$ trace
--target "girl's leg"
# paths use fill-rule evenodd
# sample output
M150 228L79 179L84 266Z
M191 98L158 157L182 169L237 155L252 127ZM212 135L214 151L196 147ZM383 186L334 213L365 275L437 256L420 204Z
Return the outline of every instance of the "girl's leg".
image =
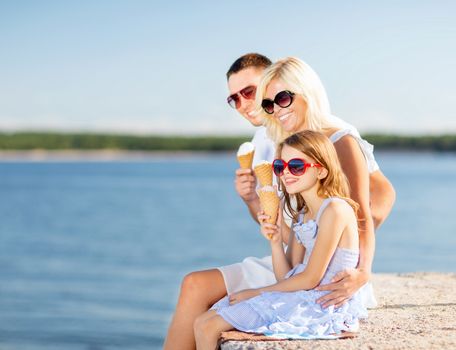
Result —
M180 294L174 315L168 330L167 336L164 345L164 350L191 350L195 349L195 341L193 327L196 318L205 312L216 302L226 295L226 289L222 273L217 269L193 272L184 277L181 287Z
M195 322L194 329L197 348L199 350L216 350L218 342L221 332L233 329L233 326L227 322L213 310L210 310L197 318Z

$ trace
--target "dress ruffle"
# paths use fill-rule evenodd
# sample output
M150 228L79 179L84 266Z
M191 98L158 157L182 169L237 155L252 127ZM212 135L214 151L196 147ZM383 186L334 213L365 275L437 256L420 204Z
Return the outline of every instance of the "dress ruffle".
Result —
M327 293L320 291L310 290L285 293L281 292L267 292L255 297L230 306L227 296L212 307L235 328L244 332L261 333L266 335L280 338L301 339L330 339L344 331L356 332L359 327L359 319L367 317L367 311L364 307L359 295L353 296L350 301L338 308L332 306L325 309L315 302L319 298Z

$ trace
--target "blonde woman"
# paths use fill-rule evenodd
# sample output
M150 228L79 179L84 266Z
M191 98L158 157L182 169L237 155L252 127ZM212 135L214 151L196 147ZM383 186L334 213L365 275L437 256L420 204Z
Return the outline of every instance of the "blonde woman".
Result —
M279 145L277 152L278 159L273 162L274 173L278 177L285 196L285 202L293 218L292 233L288 240L288 249L284 249L281 231L278 225L265 222L266 216L260 213L261 233L270 241L273 265L277 283L260 288L244 290L221 300L209 311L197 318L195 325L195 336L198 350L215 349L220 333L234 328L245 332L262 333L273 337L305 339L331 338L339 335L344 331L358 331L358 319L367 317L367 312L358 292L339 308L323 308L316 301L326 293L315 288L321 283L327 283L339 272L348 268L355 268L358 262L359 254L358 229L356 214L358 205L351 199L347 180L343 172L333 145L326 136L318 132L308 130L290 136Z
M348 180L350 188L350 197L359 204L360 259L357 268L342 271L334 277L330 284L319 286L320 290L333 291L318 300L325 307L331 305L340 306L356 291L368 282L370 278L375 247L374 228L379 226L386 218L390 211L395 199L395 192L390 182L381 172L373 154L373 147L361 138L357 130L352 126L331 114L330 108L326 92L318 76L309 65L297 58L290 57L278 61L266 69L257 89L256 102L261 107L261 111L269 137L276 142L282 142L288 135L305 130L319 131L328 137L334 145L343 170Z

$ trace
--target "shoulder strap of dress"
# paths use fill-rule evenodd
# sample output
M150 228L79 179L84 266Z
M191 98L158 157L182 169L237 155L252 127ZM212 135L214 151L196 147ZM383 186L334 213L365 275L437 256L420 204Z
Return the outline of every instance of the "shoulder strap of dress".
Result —
M318 225L321 216L326 208L330 203L334 201L339 201L344 202L346 201L341 198L335 197L329 197L324 200L317 213L315 220L315 221Z
M349 134L351 134L351 130L349 129L341 129L332 134L329 138L332 143L336 143L338 141L343 137Z

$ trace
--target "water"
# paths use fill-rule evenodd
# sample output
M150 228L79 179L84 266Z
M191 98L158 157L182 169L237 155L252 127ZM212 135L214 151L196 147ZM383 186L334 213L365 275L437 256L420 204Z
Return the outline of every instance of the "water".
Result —
M142 162L0 163L0 349L159 349L176 301L180 280L190 271L236 262L249 255L262 256L268 254L268 244L260 236L257 227L249 217L243 204L234 191L233 178L236 162L233 155L211 156L146 160ZM378 161L397 189L397 202L390 217L377 233L377 248L374 268L376 272L433 271L456 271L456 221L453 202L456 197L456 154L377 153Z

